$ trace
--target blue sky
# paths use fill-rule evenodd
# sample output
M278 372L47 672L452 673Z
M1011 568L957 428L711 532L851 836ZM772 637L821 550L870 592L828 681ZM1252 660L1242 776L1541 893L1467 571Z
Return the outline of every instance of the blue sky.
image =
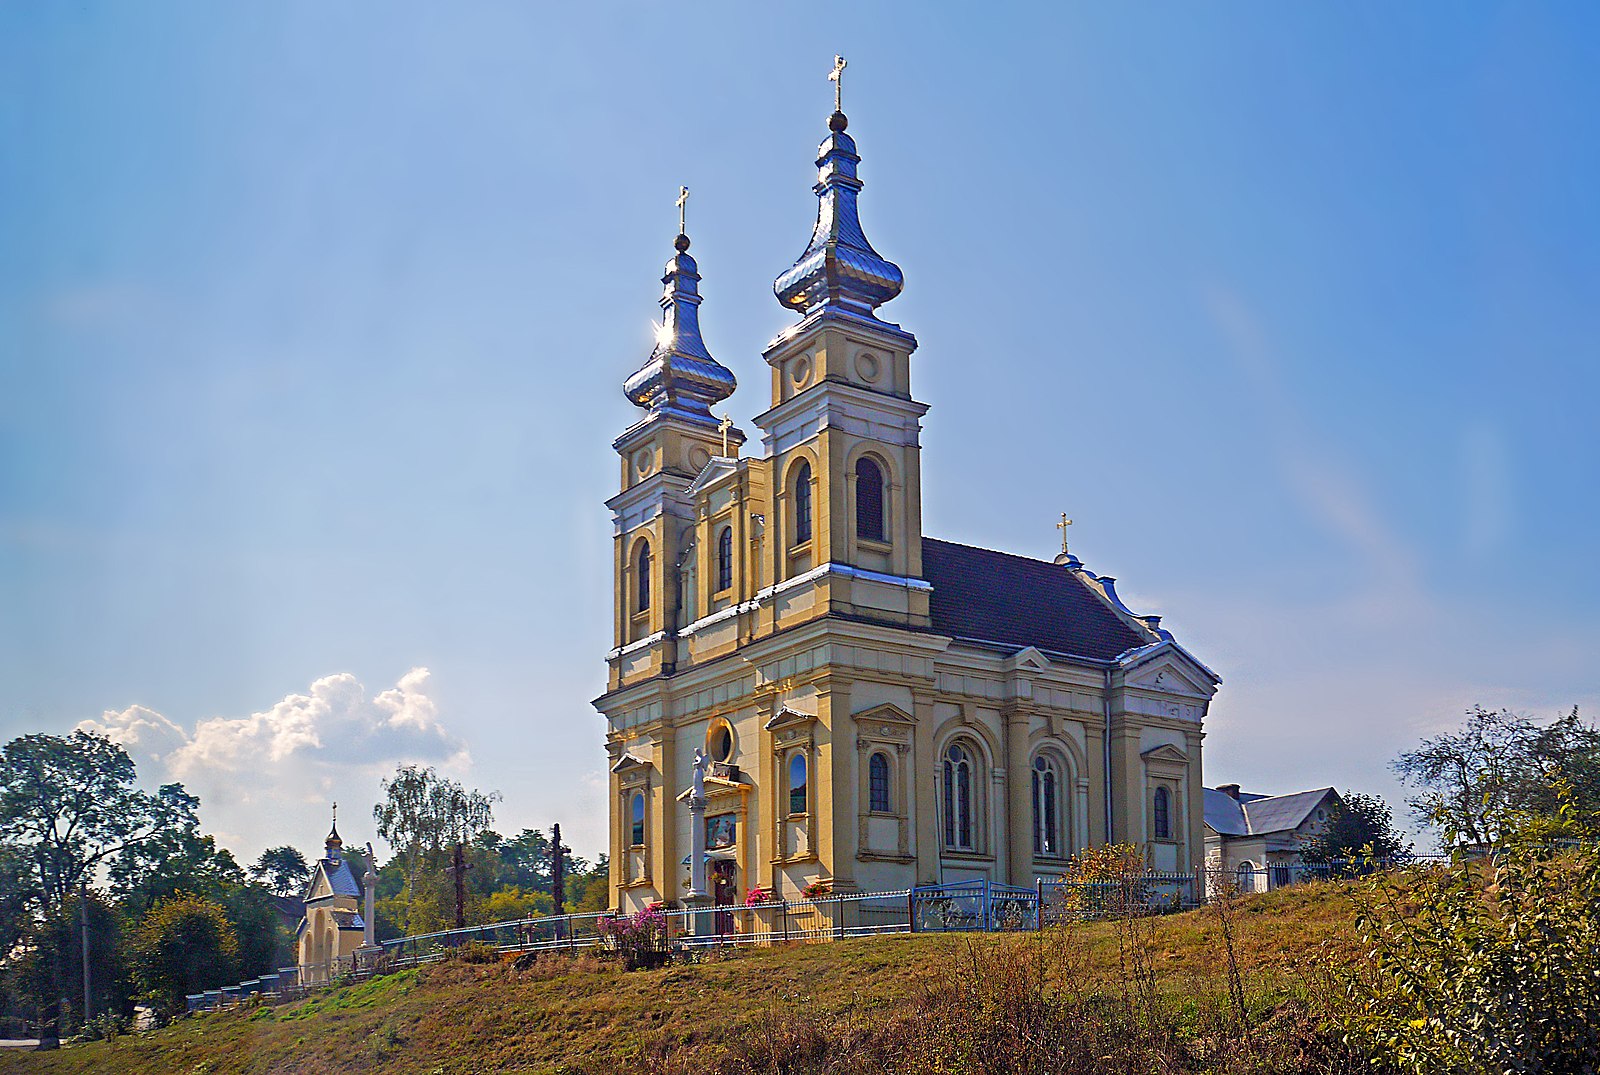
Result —
M1475 702L1545 714L1600 703L1600 576L1592 536L1600 522L1600 208L1600 126L1594 122L1600 17L1590 5L852 5L822 16L764 15L751 5L37 4L0 6L0 735L94 723L126 738L150 781L182 777L203 796L205 820L244 856L281 841L313 849L337 797L347 838L364 840L378 774L415 757L505 794L500 828L561 822L581 853L603 847L602 723L592 709L610 640L610 439L634 418L619 386L646 355L679 183L687 184L708 345L742 382L730 408L743 425L766 405L761 346L790 321L769 290L810 234L814 153L832 97L825 75L835 51L849 57L844 102L863 156L865 228L908 281L884 315L919 335L913 390L924 402L925 532L1047 558L1061 510L1074 515L1074 550L1225 676L1206 741L1206 777L1272 793L1325 784L1394 793L1389 759Z

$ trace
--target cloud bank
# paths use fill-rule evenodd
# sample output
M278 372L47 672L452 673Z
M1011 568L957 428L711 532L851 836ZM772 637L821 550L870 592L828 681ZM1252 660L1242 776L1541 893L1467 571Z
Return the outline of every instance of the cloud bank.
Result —
M130 751L146 784L180 781L201 798L205 827L245 862L270 845L291 844L311 855L327 831L329 803L341 801L341 834L352 844L372 839L370 811L379 794L378 780L404 763L430 764L461 774L472 761L464 743L445 728L430 689L429 670L414 667L393 687L371 696L354 674L340 673L317 679L305 694L292 693L262 711L241 717L214 717L198 721L191 732L157 711L138 704L78 723L78 729L103 733Z

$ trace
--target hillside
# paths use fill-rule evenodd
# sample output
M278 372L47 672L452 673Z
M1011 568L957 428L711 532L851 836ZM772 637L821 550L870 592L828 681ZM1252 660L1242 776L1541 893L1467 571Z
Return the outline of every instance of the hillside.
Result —
M1012 1032L1013 1009L1040 995L1105 1011L1107 1023L1117 1023L1126 980L1144 981L1165 998L1174 1024L1166 1033L1190 1059L1172 1070L1221 1070L1238 1035L1226 1033L1227 963L1217 911L1205 910L1147 921L1146 943L1131 946L1128 927L1109 922L1013 937L947 935L891 937L731 953L694 964L628 973L593 958L548 957L529 969L455 962L390 975L293 1005L183 1019L165 1030L43 1054L0 1055L0 1075L117 1072L182 1075L273 1073L308 1075L370 1071L406 1073L535 1072L704 1071L847 1071L883 1069L886 1057L946 1052L953 1070L965 1070L962 1049L976 1049L971 1028L1000 1013L984 1031ZM1350 908L1333 886L1311 885L1245 898L1234 915L1234 943L1253 1026L1260 1070L1320 1070L1306 1051L1314 1036L1304 1001L1322 967L1349 959ZM1118 1048L1130 1025L1125 1018L1095 1049Z

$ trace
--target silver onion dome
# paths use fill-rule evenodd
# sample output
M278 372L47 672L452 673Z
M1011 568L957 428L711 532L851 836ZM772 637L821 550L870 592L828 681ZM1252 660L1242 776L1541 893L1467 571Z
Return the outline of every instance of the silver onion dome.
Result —
M716 425L709 408L732 395L737 385L734 375L710 355L701 336L697 309L702 300L696 285L701 278L694 258L688 254L689 238L681 232L675 239L676 254L667 262L663 278L664 290L660 303L665 316L657 341L646 363L625 381L624 392L630 401L651 411L652 415L666 413L707 425Z
M898 266L880 256L866 239L859 220L857 198L863 183L857 178L856 167L860 160L853 140L846 132L847 118L836 110L829 119L830 135L819 147L819 179L813 189L819 200L817 220L810 242L796 263L774 281L774 293L783 305L803 313L817 306L832 305L870 316L877 306L894 298L903 289L903 275Z

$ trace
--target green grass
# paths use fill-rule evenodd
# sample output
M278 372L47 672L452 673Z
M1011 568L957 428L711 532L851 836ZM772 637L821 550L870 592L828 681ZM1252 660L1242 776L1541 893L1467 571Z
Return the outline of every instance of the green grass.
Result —
M717 1070L767 1039L779 1038L800 1021L841 1039L916 1018L931 991L950 981L955 966L1008 966L1026 945L1062 944L1062 938L920 935L743 951L697 963L629 973L590 957L550 956L530 970L455 962L400 973L324 993L297 1004L185 1018L163 1030L41 1054L0 1054L0 1074L130 1072L146 1075L329 1075L365 1071L442 1075L506 1071L560 1073ZM1254 1018L1265 1021L1290 998L1302 995L1318 968L1353 959L1350 908L1332 885L1311 885L1245 898L1238 909L1235 944ZM1216 912L1200 911L1154 920L1148 950L1159 992L1171 999L1179 1018L1202 1023L1210 996L1225 995L1226 961ZM1078 928L1065 947L1080 964L1076 979L1094 993L1116 996L1123 977L1116 926L1103 923Z

